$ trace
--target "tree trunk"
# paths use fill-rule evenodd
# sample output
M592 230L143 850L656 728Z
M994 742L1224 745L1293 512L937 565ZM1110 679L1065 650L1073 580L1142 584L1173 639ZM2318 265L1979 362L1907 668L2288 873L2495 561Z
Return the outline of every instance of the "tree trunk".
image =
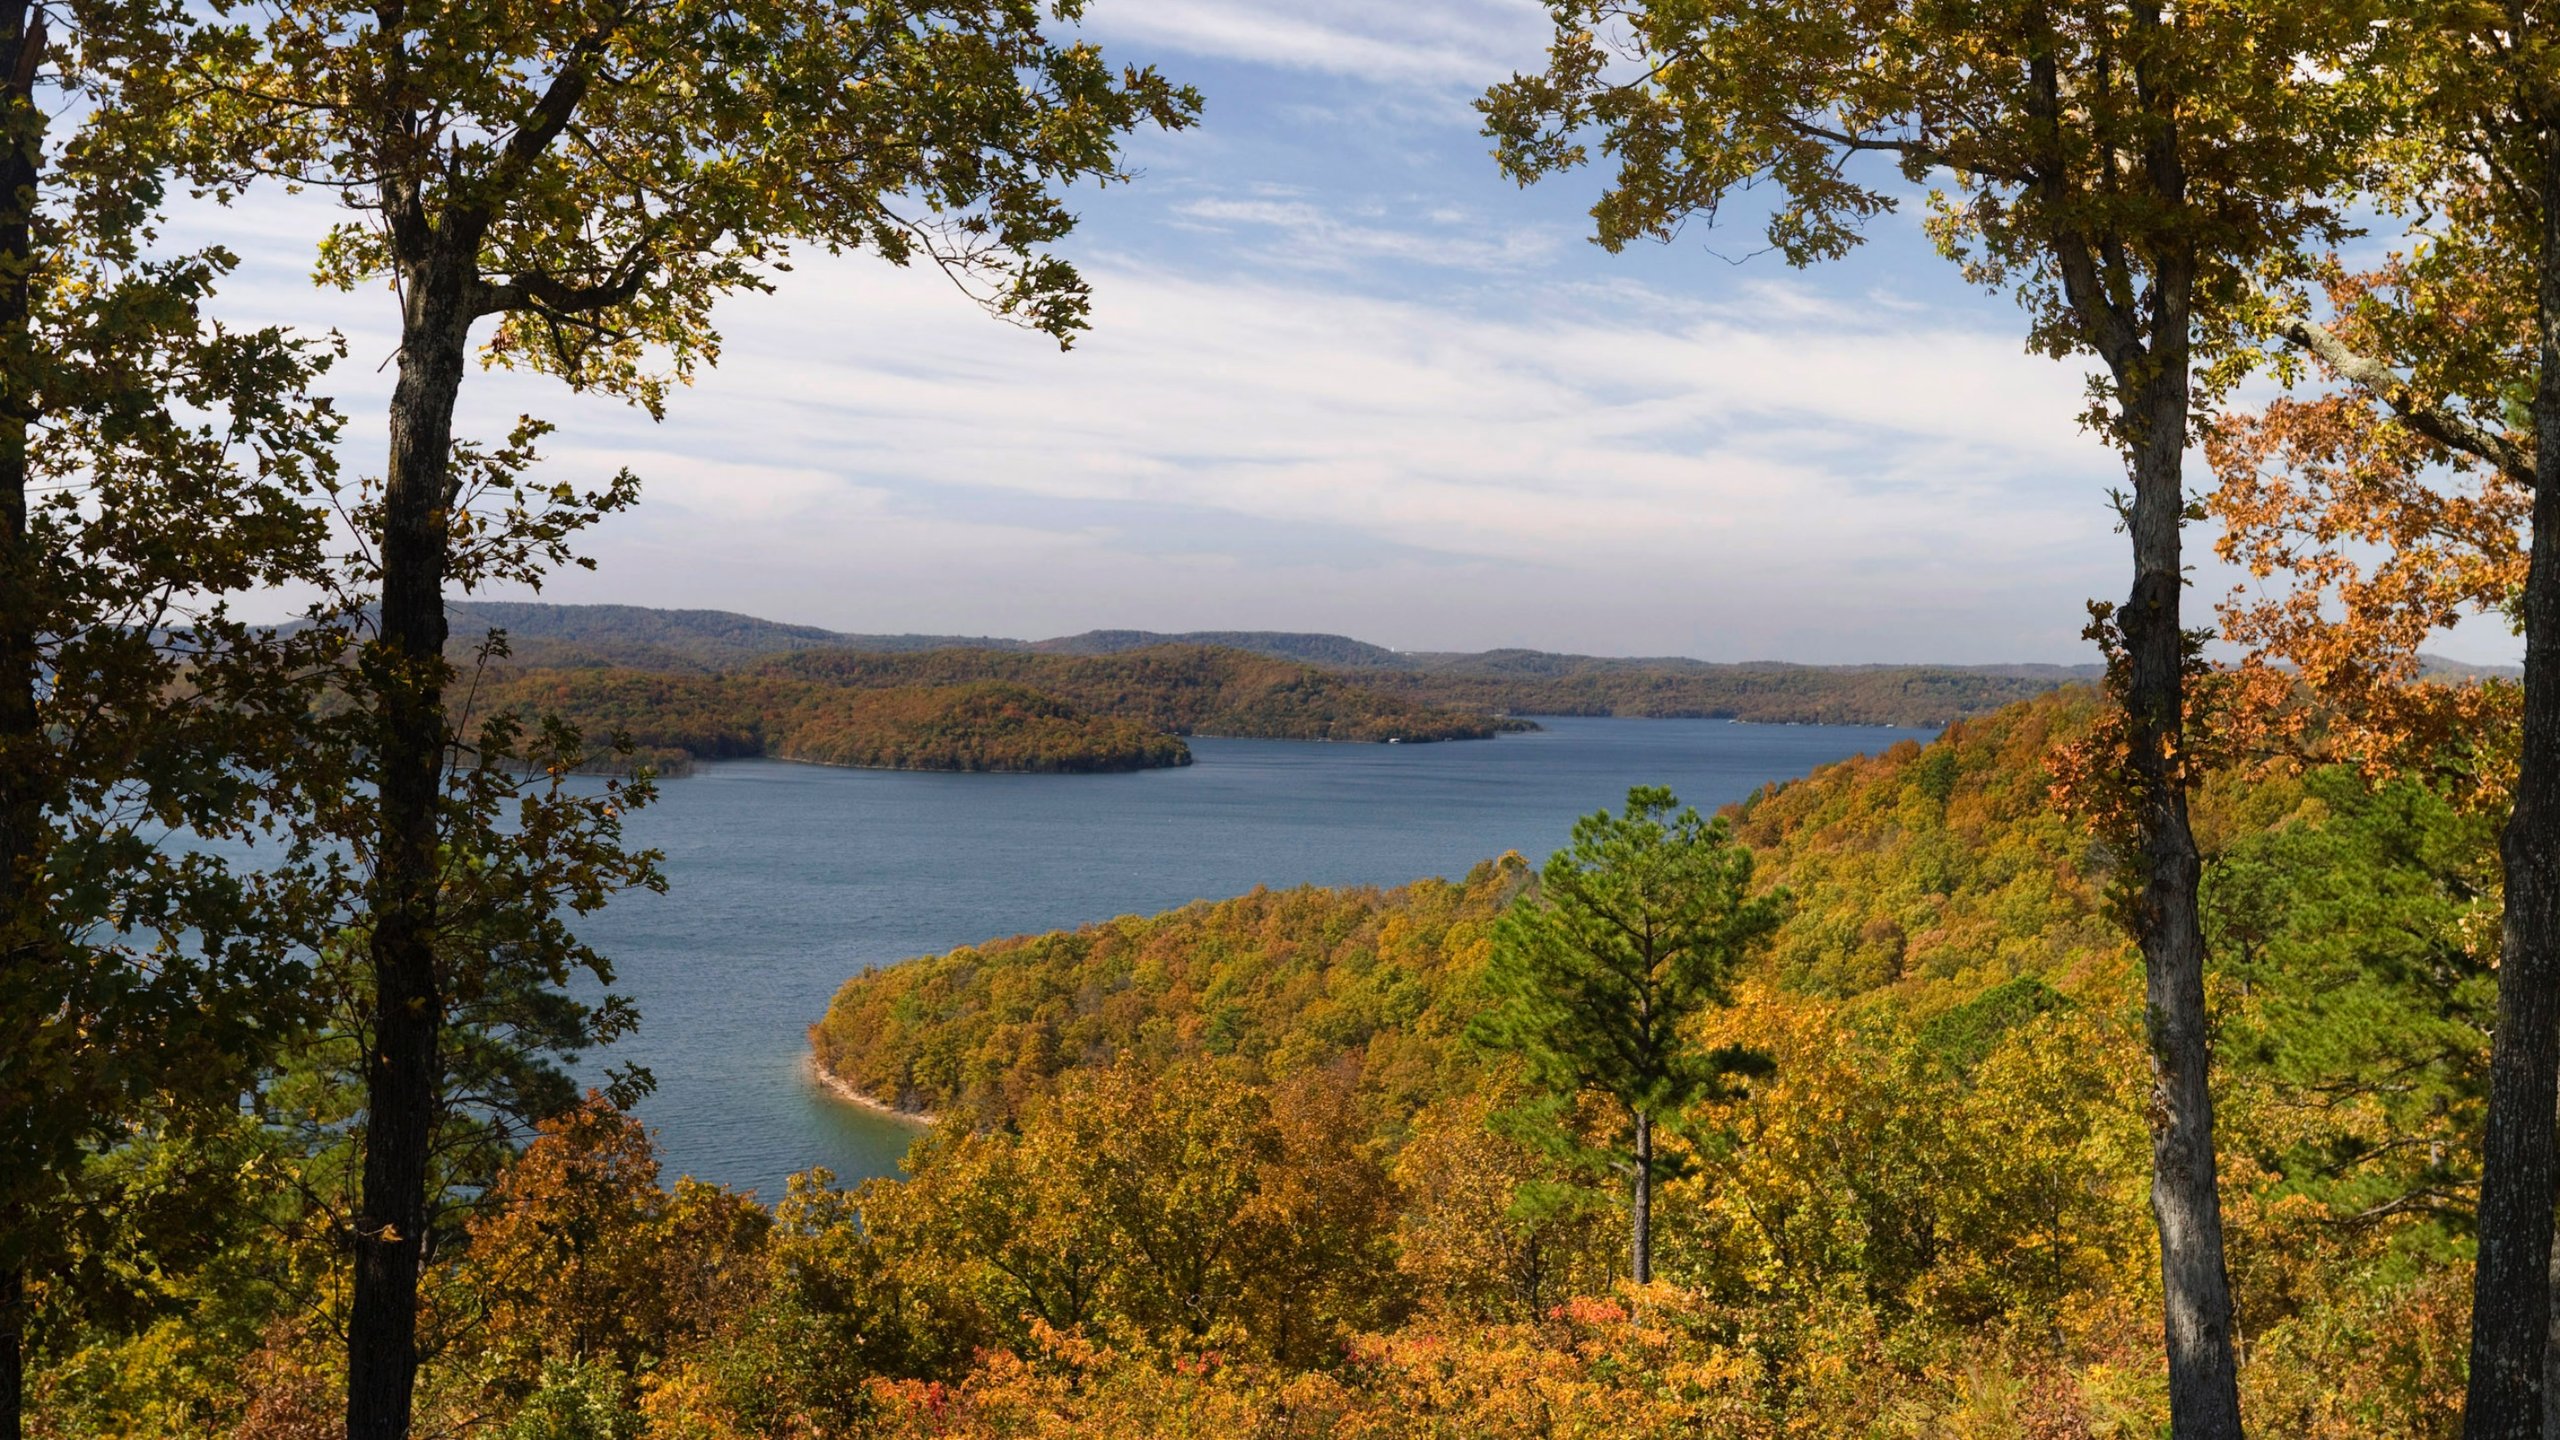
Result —
M21 1440L24 1433L25 1367L23 1336L25 1317L25 1276L23 1270L13 1267L0 1271L0 1440Z
M41 23L26 0L0 0L0 121L8 142L0 161L0 968L35 970L52 962L49 930L34 883L40 856L43 807L41 750L45 743L38 700L38 634L45 623L29 533L30 433L33 403L31 312L28 276L34 258L32 233L44 118L33 102L33 76L43 43ZM18 1173L1 1177L0 1229L0 1440L18 1440L23 1433L27 1269L30 1261L26 1186L39 1183L49 1171L35 1124L35 1110L46 1103L38 1073L14 1076L0 1102L28 1110L0 1117L0 1132L18 1153L0 1155L0 1164ZM42 984L0 984L0 990L25 1006L22 1013L1 1017L0 1044L28 1049L54 1018Z
M2555 1101L2560 1101L2560 133L2545 127L2542 159L2543 230L2539 260L2539 372L2535 400L2536 470L2529 571L2523 603L2526 638L2521 759L2511 816L2503 835L2504 919L2499 962L2499 990L2478 1216L2466 1440L2536 1440L2543 1428L2545 1347L2552 1321L2552 1260L2555 1181Z
M1650 1214L1654 1163L1652 1123L1648 1115L1638 1110L1634 1119L1635 1161L1633 1177L1631 1263L1632 1278L1639 1286L1651 1282Z
M371 888L375 1031L367 1066L368 1112L348 1344L348 1428L350 1440L406 1440L418 1361L417 1296L430 1208L430 1153L441 1077L439 1047L444 1016L438 965L440 799L447 737L442 695L447 627L443 601L452 416L463 372L469 325L467 270L445 266L407 274L400 370L389 416L390 450L383 517L380 629L363 662L374 700L380 812Z
M2142 879L2134 921L2145 968L2147 1028L2154 1073L2151 1112L2154 1158L2151 1198L2160 1244L2173 1435L2182 1440L2238 1440L2241 1430L2218 1186L2204 986L2205 948L2197 905L2200 860L2189 823L2183 739L2186 648L2182 619L2183 452L2188 438L2187 294L2192 272L2163 263L2151 362L2129 394L2134 492L2130 523L2137 577L2121 619L2128 668L2125 691L2129 747L2140 827Z
M2549 1311L2542 1358L2541 1393L2546 1397L2560 1392L2560 1243L2552 1246ZM2546 1404L2542 1408L2542 1440L2560 1440L2560 1406Z

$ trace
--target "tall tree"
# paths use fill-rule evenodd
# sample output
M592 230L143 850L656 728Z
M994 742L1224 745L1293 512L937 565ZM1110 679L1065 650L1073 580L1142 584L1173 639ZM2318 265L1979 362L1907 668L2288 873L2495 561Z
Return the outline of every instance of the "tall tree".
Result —
M632 1030L638 1019L627 999L608 993L591 1002L567 992L573 978L610 986L613 967L578 935L578 921L621 890L664 887L655 854L623 844L623 818L653 796L647 779L572 784L570 774L594 753L583 737L557 722L528 743L504 717L475 729L470 763L458 766L446 793L435 978L442 1008L432 1092L419 1245L422 1267L442 1262L496 1197L501 1178L540 1127L578 1112L582 1093L567 1067ZM308 986L313 1022L254 1096L254 1112L298 1179L303 1229L344 1236L360 1217L370 1154L369 1064L385 1019L367 959L367 914L340 915L333 941L319 948ZM646 1071L617 1066L591 1103L625 1108L650 1086ZM305 1308L340 1322L339 1292L309 1296ZM339 741L361 738L362 717L351 717ZM340 813L370 813L340 800Z
M1630 1274L1639 1285L1652 1280L1652 1202L1656 1181L1668 1177L1660 1133L1700 1101L1722 1095L1733 1077L1766 1068L1760 1058L1742 1050L1702 1047L1688 1029L1700 1011L1726 1001L1732 976L1751 948L1775 930L1780 918L1778 901L1748 894L1753 861L1722 820L1708 821L1660 786L1631 788L1623 815L1602 810L1577 820L1571 839L1541 870L1537 892L1507 913L1496 930L1485 981L1494 1001L1475 1027L1479 1043L1521 1055L1562 1111L1584 1093L1605 1094L1625 1123L1622 1136L1604 1158L1627 1179L1630 1199Z
M2478 927L2495 909L2497 815L2463 808L2442 793L2406 776L2375 786L2352 766L2319 767L2297 781L2268 781L2262 793L2298 792L2304 800L2291 821L2244 837L2224 852L2207 877L2204 901L2220 973L2234 981L2238 996L2221 1021L2230 1062L2297 1108L2278 1166L2291 1192L2317 1197L2337 1215L2375 1222L2406 1215L2461 1234L2472 1219L2495 998L2494 954L2478 943Z
M319 574L326 526L317 499L337 421L304 387L331 357L276 330L226 331L206 313L213 288L233 262L223 252L174 253L154 235L175 139L124 67L168 58L188 32L178 5L0 3L0 517L0 1440L21 1434L30 1285L59 1257L85 1158L153 1102L228 1106L290 1006L300 921L318 914L312 868L291 861L257 872L163 843L173 830L221 840L284 835L305 751L297 742L333 637L324 626L285 638L236 622L224 597Z
M2031 315L2030 345L2055 357L2092 353L2102 364L2087 417L2123 454L2132 486L2120 513L2133 545L2134 586L2123 604L2095 607L2124 702L2121 777L2138 851L2127 911L2144 958L2155 1082L2153 1207L2161 1242L2168 1361L2175 1433L2194 1440L2242 1433L2215 1157L2197 886L2201 864L2187 814L2189 635L2181 616L2184 461L2199 403L2238 366L2261 282L2301 268L2296 253L2343 230L2335 195L2354 178L2362 116L2336 82L2376 40L2360 4L2088 5L2036 0L1958 6L1915 0L1835 5L1793 0L1551 0L1557 27L1546 72L1498 85L1483 103L1504 169L1524 183L1587 163L1593 136L1617 168L1593 214L1603 246L1670 237L1752 188L1775 190L1764 227L1771 247L1794 265L1838 257L1860 241L1863 223L1900 203L1893 178L1928 191L1928 233L1973 281L2013 292Z
M2339 625L2305 612L2290 627L2259 627L2274 654L2350 657L2347 667L2312 677L2382 737L2447 734L2442 717L2472 722L2449 732L2465 746L2489 716L2450 709L2412 680L2417 641L2483 599L2504 610L2526 637L2509 817L2501 841L2504 901L2495 1035L2481 1172L2466 1437L2522 1437L2560 1433L2560 1358L2548 1341L2556 1317L2552 1203L2560 1158L2551 1117L2560 1093L2560 47L2543 10L2450 1L2404 8L2407 53L2386 79L2405 100L2408 121L2394 131L2387 195L2422 218L2408 248L2373 275L2333 275L2324 306L2277 317L2274 327L2333 389L2307 400L2285 399L2227 436L2220 503L2240 526L2253 564L2292 571L2305 606L2328 594L2347 601ZM2368 571L2340 537L2359 531L2383 553ZM2289 464L2296 486L2265 485L2262 469ZM2325 508L2330 523L2306 536L2300 520Z
M487 0L451 6L276 0L234 31L229 51L187 77L201 119L237 166L336 191L356 214L322 245L323 274L342 285L392 279L402 319L384 488L373 522L381 573L379 625L362 662L380 812L371 843L371 962L378 1005L349 1344L349 1429L354 1440L405 1436L417 1363L415 1317L442 1010L436 962L444 763L456 736L442 702L455 485L453 413L477 321L491 319L486 355L630 398L657 414L668 383L716 356L713 302L736 289L763 289L794 248L873 249L892 263L934 262L998 314L1066 341L1086 322L1087 286L1049 247L1072 228L1064 186L1122 178L1119 143L1137 125L1187 125L1198 99L1148 71L1114 72L1092 45L1053 38L1047 27L1076 22L1081 1L907 0L872 6L833 0Z

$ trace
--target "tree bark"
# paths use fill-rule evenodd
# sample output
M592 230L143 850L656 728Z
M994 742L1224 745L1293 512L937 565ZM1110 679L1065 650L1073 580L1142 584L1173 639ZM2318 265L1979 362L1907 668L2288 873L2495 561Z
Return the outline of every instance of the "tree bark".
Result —
M2219 1197L2204 982L2206 951L2198 912L2199 856L2190 826L2183 740L2187 659L2182 602L2183 457L2188 435L2191 266L2172 254L2157 265L2151 350L2140 369L2118 369L2128 413L2134 495L2129 521L2137 575L2120 619L2125 647L2128 742L2139 825L2142 877L2133 918L2145 968L2147 1029L2154 1074L2151 1109L2154 1160L2151 1198L2160 1245L2173 1434L2181 1440L2238 1440L2242 1433Z
M2552 1262L2555 1180L2555 1101L2560 1101L2560 130L2544 127L2541 160L2542 230L2538 263L2539 371L2534 402L2536 487L2523 609L2526 635L2521 759L2511 815L2503 835L2504 917L2499 964L2499 988L2478 1214L2466 1440L2536 1440L2543 1429L2545 1352L2552 1321Z
M23 1269L12 1267L0 1272L0 1440L22 1440L24 1432L25 1378L24 1336L26 1285Z
M474 271L448 262L407 273L399 374L390 410L390 450L384 501L380 630L362 662L376 705L379 812L370 899L374 927L369 951L376 991L373 1043L367 1065L368 1114L348 1344L348 1429L350 1440L406 1440L418 1365L417 1299L430 1207L430 1153L441 1079L439 1050L444 1013L437 960L442 786L447 739L442 693L452 416L464 369Z
M1635 1157L1631 1211L1632 1216L1631 1267L1632 1278L1638 1285L1649 1284L1652 1277L1650 1232L1654 1150L1651 1117L1637 1110L1634 1120L1634 1149Z
M2550 1301L2543 1352L2541 1383L2543 1396L2547 1397L2560 1392L2560 1243L2555 1243L2551 1259ZM2545 1404L2542 1408L2542 1440L2560 1440L2560 1406Z
M33 77L43 43L40 20L27 0L5 0L0 9L0 119L8 142L0 160L0 967L30 971L54 962L36 883L43 819L38 634L45 623L29 529L30 436L33 414L31 303L29 283L43 118L33 99ZM0 1440L18 1440L23 1433L28 1226L23 1192L0 1197L0 1360ZM28 1107L25 1114L0 1116L0 1132L20 1150L0 1160L21 1173L0 1179L13 1192L46 1173L34 1112L46 1099L32 1087L5 1096L5 1104ZM52 1017L38 986L7 985L33 1012L10 1016L0 1044L25 1045L46 1027Z

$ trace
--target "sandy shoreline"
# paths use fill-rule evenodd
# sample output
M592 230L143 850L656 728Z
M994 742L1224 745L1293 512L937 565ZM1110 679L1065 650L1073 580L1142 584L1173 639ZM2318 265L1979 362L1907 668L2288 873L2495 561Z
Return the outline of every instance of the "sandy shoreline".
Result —
M938 1124L938 1117L930 1113L903 1110L879 1100L861 1091L820 1064L813 1053L803 1060L807 1072L814 1081L838 1099L904 1123L923 1128Z

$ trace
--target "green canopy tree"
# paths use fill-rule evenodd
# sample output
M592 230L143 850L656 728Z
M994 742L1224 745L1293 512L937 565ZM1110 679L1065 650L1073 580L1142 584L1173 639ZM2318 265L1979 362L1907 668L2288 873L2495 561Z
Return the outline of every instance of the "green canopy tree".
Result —
M2476 1190L2496 982L2494 959L2477 940L2497 904L2497 816L2464 810L2406 776L2375 787L2349 766L2313 770L2300 781L2301 802L2284 822L2246 836L2222 854L2207 880L2203 904L2220 972L2236 981L2239 994L2222 1022L2225 1062L2298 1106L2309 1119L2292 1137L2299 1150L2270 1160L2290 1188L2319 1197L2339 1213L2379 1218L2408 1214L2436 1217L2441 1233L2417 1232L2442 1245L2469 1229Z
M2335 625L2301 625L2271 648L2316 661L2321 641L2350 662L2311 668L2332 701L2380 711L2377 751L2413 732L2425 747L2483 753L2494 791L2507 743L2516 743L2511 806L2500 842L2503 904L2495 1024L2481 1160L2465 1436L2528 1437L2560 1434L2559 1294L2551 1273L2560 1147L2549 1119L2560 1094L2560 45L2550 15L2536 7L2431 0L2394 7L2396 63L2364 72L2361 83L2400 118L2385 138L2380 198L2414 219L2401 247L2371 274L2329 273L2325 306L2302 305L2270 318L2327 393L2279 402L2226 442L2225 513L2270 535L2269 513L2248 514L2249 475L2263 463L2288 469L2292 494L2323 498L2334 510L2321 527L2296 526L2305 543L2258 545L2250 557L2264 573L2287 569L2306 614L2347 593L2338 567L2359 542L2380 544L2408 575L2441 587L2434 606L2378 566ZM2418 644L2476 597L2500 607L2525 636L2520 733L2489 736L2408 723Z
M622 889L664 889L654 854L623 844L623 817L652 798L647 778L571 784L570 767L593 752L584 738L562 725L526 743L500 725L482 733L482 759L458 777L448 829L461 849L442 855L437 982L443 1005L428 1144L421 1265L443 1264L460 1246L466 1227L487 1211L501 1179L539 1129L579 1112L583 1095L567 1067L633 1030L638 1017L627 999L608 993L589 1001L564 988L574 977L612 983L609 961L577 936L577 922ZM343 1237L359 1223L371 1136L367 1072L385 1016L366 957L365 913L356 913L317 958L310 985L317 1021L255 1095L252 1110L299 1190L293 1229ZM651 1085L646 1070L620 1065L584 1102L619 1112ZM301 1309L343 1324L343 1291L299 1296ZM432 1358L455 1341L452 1331L422 1339L421 1357ZM529 785L516 773L529 767L543 774Z
M1593 1155L1626 1177L1631 1198L1630 1272L1639 1285L1652 1279L1651 1203L1656 1180L1670 1177L1657 1132L1700 1101L1722 1095L1735 1075L1765 1072L1766 1060L1743 1050L1700 1047L1686 1028L1703 1009L1727 1002L1731 977L1751 948L1774 931L1781 917L1777 900L1748 895L1753 860L1722 820L1707 821L1662 787L1631 788L1623 815L1603 810L1577 820L1570 842L1542 867L1537 892L1508 911L1497 928L1484 981L1493 1001L1474 1027L1478 1043L1523 1057L1560 1112L1585 1093L1605 1095L1624 1122L1619 1138ZM1587 1149L1568 1127L1550 1132L1576 1150Z
M2145 959L2155 1083L2154 1208L2160 1239L2175 1433L2224 1440L2242 1433L2215 1159L2197 886L2201 865L2186 811L2197 738L2186 725L2194 650L2181 616L2184 459L2200 406L2246 366L2265 283L2304 268L2303 252L2344 232L2341 203L2368 157L2357 139L2372 123L2337 77L2359 72L2380 38L2363 4L2090 5L2028 0L1956 5L1929 0L1550 0L1556 26L1546 71L1497 85L1482 104L1504 169L1525 183L1605 157L1615 168L1593 215L1601 245L1672 239L1691 220L1715 221L1747 191L1765 191L1767 243L1793 265L1838 258L1911 187L1930 186L1928 232L1973 281L2013 292L2030 314L2029 344L2050 356L2093 355L2102 363L2086 418L2122 452L2132 486L2119 511L2132 542L2135 582L2124 604L2094 607L2125 709L2114 789L2133 851L2126 912Z
M1080 1L914 0L860 5L834 0L495 0L445 5L279 0L241 12L226 45L172 79L230 173L257 172L336 192L355 214L322 243L321 273L342 286L392 280L402 320L385 481L367 522L380 564L379 623L362 660L379 815L372 829L371 961L378 1006L349 1342L349 1430L356 1440L406 1435L416 1366L415 1315L441 1010L436 959L445 759L459 737L443 705L449 549L457 531L453 414L476 324L489 319L485 356L660 408L668 386L718 354L712 306L731 291L764 289L795 248L870 249L892 263L935 263L995 313L1066 342L1086 322L1087 286L1049 247L1073 227L1064 187L1124 178L1118 148L1132 128L1189 124L1198 98L1149 71L1112 69L1094 46L1050 34L1078 20ZM554 540L630 495L626 483L583 509L561 494Z
M165 1120L223 1112L289 1021L307 923L327 910L329 866L295 842L300 776L329 752L305 746L305 719L338 637L325 625L282 636L237 621L227 598L322 573L326 519L317 501L338 419L306 389L333 354L273 329L229 330L208 313L214 288L234 262L222 251L179 252L154 233L178 140L126 66L163 61L188 32L181 6L0 2L0 591L0 1440L22 1434L27 1324L71 1236L95 1218L80 1189L88 1160L149 1108ZM208 841L270 841L258 867L165 841L181 829Z

